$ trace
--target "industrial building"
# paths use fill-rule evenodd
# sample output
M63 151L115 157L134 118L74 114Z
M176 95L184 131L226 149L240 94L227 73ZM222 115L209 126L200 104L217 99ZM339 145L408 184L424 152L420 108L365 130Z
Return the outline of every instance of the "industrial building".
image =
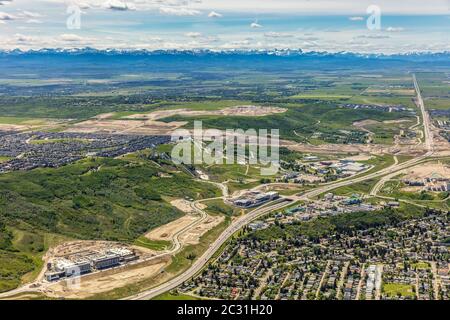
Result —
M55 259L47 265L47 271L45 275L47 281L54 281L62 278L82 275L97 270L102 270L128 263L139 258L135 251L122 247L109 247L105 249L93 251L94 250L87 250L63 257L59 257Z
M106 253L108 254L100 254L96 256L93 257L92 262L92 266L96 269L98 270L110 268L119 265L120 258L119 255L115 254L110 254Z
M279 198L279 194L276 192L272 192L262 193L258 191L254 191L246 193L244 196L230 200L235 206L246 208L249 208L261 205L269 201L275 200Z

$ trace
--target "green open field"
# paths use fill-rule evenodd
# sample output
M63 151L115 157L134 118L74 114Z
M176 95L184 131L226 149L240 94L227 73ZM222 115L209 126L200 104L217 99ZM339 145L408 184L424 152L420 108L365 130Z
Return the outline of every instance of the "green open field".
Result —
M172 293L165 293L163 294L155 297L151 300L186 300L190 301L197 300L202 300L202 299L192 296L186 294Z
M241 213L241 209L236 208L226 204L224 202L222 199L218 199L214 200L210 200L202 202L208 207L204 210L213 215L221 215L232 216L237 215Z
M315 138L315 144L326 143L360 143L364 142L364 132L360 131L352 126L354 122L370 119L379 121L392 120L396 120L410 117L405 113L388 113L376 110L362 110L356 111L352 109L348 109L340 108L332 104L331 105L316 102L306 105L280 105L289 108L287 112L282 114L253 118L238 116L234 117L212 116L201 116L195 117L195 120L202 120L204 128L233 129L239 128L244 130L251 129L279 129L281 138L303 142L308 141L316 136L319 131L320 134L319 138ZM191 127L193 123L193 117L176 116L163 119L165 122L178 121L189 121L187 127Z
M137 239L134 242L135 245L147 248L152 250L161 251L165 250L170 249L170 248L172 244L170 241L158 240L150 240L143 236L142 236Z
M370 179L372 180L368 180L351 185L335 189L332 192L337 195L341 195L350 196L354 194L368 194L373 187L377 181L377 179Z
M36 140L31 140L30 143L33 144L43 144L60 143L65 143L76 142L85 143L89 143L89 140L83 139L72 139L66 138L68 139L54 139Z
M10 160L11 158L10 157L0 156L0 163L6 162Z
M417 270L430 270L431 268L430 264L428 262L420 261L421 262L414 263L410 266L413 268Z
M415 296L414 287L411 285L396 283L386 283L382 285L382 292L386 294L387 296L392 297L399 297L397 296L412 298Z
M220 191L211 185L195 181L190 176L170 167L160 167L140 155L129 155L120 159L91 158L57 169L38 169L26 172L14 172L0 175L0 256L2 260L0 281L2 290L10 289L21 283L23 275L33 272L37 272L42 265L40 258L50 246L64 239L101 239L134 243L142 234L178 218L184 214L163 200L167 197L178 198L190 197L194 199L210 198L220 195ZM140 244L155 249L161 248L167 244L147 242ZM163 172L170 177L163 178L158 175Z
M25 125L23 124L32 125L42 125L46 123L46 119L40 119L28 117L9 117L1 116L0 119L0 124Z
M262 105L288 108L286 113L254 118L240 117L203 116L192 118L177 116L168 118L163 121L188 120L190 127L194 119L202 120L205 128L280 129L281 138L320 145L326 143L364 143L365 133L352 125L355 121L370 120L380 121L405 119L416 121L413 114L361 109L357 110L341 108L341 104L352 103L379 104L401 104L416 110L410 90L412 86L411 75L405 71L369 73L364 70L320 71L304 70L261 71L219 69L190 72L151 72L82 78L73 80L37 79L1 79L0 83L9 85L10 94L0 94L0 124L15 124L42 125L49 117L77 122L104 113L113 113L112 119L119 119L128 115L165 109L215 110L238 105ZM164 241L149 241L141 236L150 230L178 218L184 214L169 204L169 200L176 198L202 199L221 196L220 189L194 179L184 167L176 167L166 163L156 164L143 152L116 159L91 158L56 169L38 169L27 172L16 172L0 175L0 292L9 290L35 277L42 265L42 255L52 246L71 239L103 239L135 244L155 250L164 250L171 244ZM275 238L302 232L317 238L331 230L348 230L377 226L421 214L420 208L403 204L398 211L383 211L376 213L358 213L291 226L282 229L277 226L255 233L255 237ZM241 213L219 200L206 202L208 213L226 216L226 220L203 236L199 244L186 247L174 257L170 266L164 271L175 275L187 268L230 223L231 217ZM220 182L228 181L230 191L252 188L262 183L259 167L238 165L222 166L199 166L212 180ZM444 73L424 73L417 75L429 108L445 109L449 93ZM378 124L368 128L375 133L375 143L389 144L402 126ZM156 284L158 279L147 280L97 296L97 298L119 298ZM433 206L450 205L443 195L406 195L392 193L394 197L401 196ZM336 190L340 194L367 193L376 181L369 181ZM390 155L369 160L375 167L371 173L394 163ZM301 154L285 153L281 156L293 160L302 158ZM44 140L31 143L61 143L65 140ZM159 151L169 152L170 145L157 147ZM0 163L10 159L0 156Z

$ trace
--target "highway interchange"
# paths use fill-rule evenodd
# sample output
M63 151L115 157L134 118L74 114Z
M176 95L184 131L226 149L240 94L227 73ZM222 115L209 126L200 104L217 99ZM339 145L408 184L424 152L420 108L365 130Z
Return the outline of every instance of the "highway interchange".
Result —
M138 294L127 298L131 300L147 300L157 296L175 288L199 273L216 253L227 241L231 236L252 221L264 215L279 209L292 205L293 202L309 199L338 188L369 180L386 176L387 177L398 175L401 171L418 164L434 155L434 144L431 129L430 117L426 111L418 83L414 74L413 81L417 96L415 101L421 112L424 130L424 144L427 151L425 154L399 164L397 160L393 165L375 172L349 179L328 184L307 192L303 194L289 197L290 201L284 201L258 208L232 222L231 224L189 268L181 274L170 280L162 284ZM382 178L376 185L372 191L372 193L377 191L386 180Z
M375 197L385 181L394 176L399 174L404 170L420 163L434 156L434 144L431 129L430 117L426 111L418 84L415 75L413 75L413 81L417 96L416 103L421 112L424 130L424 145L426 149L426 153L422 155L405 162L399 163L395 156L395 164L372 173L367 173L348 179L322 185L319 187L301 194L283 198L266 205L253 210L233 221L226 229L190 267L179 275L166 282L144 291L138 294L125 298L128 300L148 300L173 289L179 286L184 282L190 279L200 272L230 238L238 231L251 222L271 212L290 206L295 202L307 200L338 188L377 178L381 178L372 189L370 194ZM182 234L201 223L207 217L207 213L202 210L199 203L205 201L213 199L205 199L191 204L193 210L199 213L199 218L175 234L172 238L173 245L171 249L152 258L156 258L165 255L174 255L182 250L182 245L178 239ZM0 294L0 299L17 294L34 291L42 291L41 283L37 286L38 281L22 286L14 290ZM224 184L209 182L218 186L222 191L223 196L215 199L222 199L228 196L228 190Z

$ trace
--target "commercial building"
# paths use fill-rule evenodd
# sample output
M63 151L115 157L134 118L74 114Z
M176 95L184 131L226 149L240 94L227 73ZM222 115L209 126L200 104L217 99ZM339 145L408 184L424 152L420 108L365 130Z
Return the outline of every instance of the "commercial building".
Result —
M263 193L256 191L252 191L239 198L233 199L231 201L234 205L240 207L249 208L261 205L269 201L275 200L279 198L279 194L276 192L271 192Z
M101 270L117 266L122 264L126 264L139 258L135 251L124 247L114 246L109 246L101 249L87 250L81 251L57 258L47 265L47 271L45 274L46 281L54 281L66 277L78 276L96 270Z
M95 269L99 270L113 267L119 265L120 261L120 256L116 254L99 254L99 255L92 257L92 265Z
M79 259L75 261L69 260L65 258L63 258L55 261L54 265L55 263L54 269L58 272L62 273L67 277L79 275L87 273L91 271L91 266L90 261L82 259Z

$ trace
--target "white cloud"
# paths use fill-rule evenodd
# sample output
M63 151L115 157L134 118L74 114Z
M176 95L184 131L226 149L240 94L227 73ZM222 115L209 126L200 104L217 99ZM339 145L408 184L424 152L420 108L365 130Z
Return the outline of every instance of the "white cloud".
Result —
M76 4L80 9L84 9L84 10L92 8L90 4L86 2L76 2Z
M249 40L235 40L237 41L232 41L228 43L223 44L221 47L221 48L228 49L237 49L248 48L251 43Z
M136 7L134 3L128 2L124 2L117 0L110 0L103 3L103 7L108 9L122 11L132 10L136 10Z
M323 0L204 0L204 1L192 3L192 7L199 10L233 11L243 13L281 13L298 14L313 13L328 14L332 13L337 15L342 14L360 16L365 16L367 6L374 4L374 0L341 0L337 1ZM406 5L405 1L381 0L377 0L376 3L382 10L383 14L400 14L404 15L415 14L443 14L449 10L448 5L448 0L408 0Z
M315 36L311 35L307 35L303 36L299 36L297 39L299 40L306 41L315 41L319 40L319 38Z
M25 22L28 24L42 24L43 22L41 20L37 19L30 19Z
M61 34L59 37L60 40L66 42L80 42L84 40L85 39L77 35L73 34Z
M388 27L386 30L386 31L391 32L399 32L404 31L404 28L400 27Z
M189 33L185 33L185 36L193 38L198 38L202 36L202 34L198 32L187 32Z
M35 39L34 37L28 36L21 34L15 34L15 39L17 42L26 43L31 43L35 41Z
M358 16L352 16L354 17L349 17L349 20L354 21L363 21L364 19L364 17Z
M286 33L272 32L268 32L264 34L265 37L272 38L290 38L295 36L292 34Z
M208 15L208 17L213 18L221 18L223 15L214 11L211 11Z
M4 21L13 20L17 19L17 17L13 15L3 12L0 12L0 20Z
M260 24L259 24L257 20L249 25L251 26L249 27L254 28L261 28L264 27Z
M201 14L201 12L197 10L191 9L184 7L161 7L159 10L161 14L171 15L180 16L192 16Z
M385 39L392 38L388 35L384 34L367 34L363 35L360 35L355 38L370 39Z
M21 14L21 16L29 18L38 18L42 17L42 15L36 12L24 11L22 11Z
M12 2L12 0L1 0L0 3L0 5L6 5Z

